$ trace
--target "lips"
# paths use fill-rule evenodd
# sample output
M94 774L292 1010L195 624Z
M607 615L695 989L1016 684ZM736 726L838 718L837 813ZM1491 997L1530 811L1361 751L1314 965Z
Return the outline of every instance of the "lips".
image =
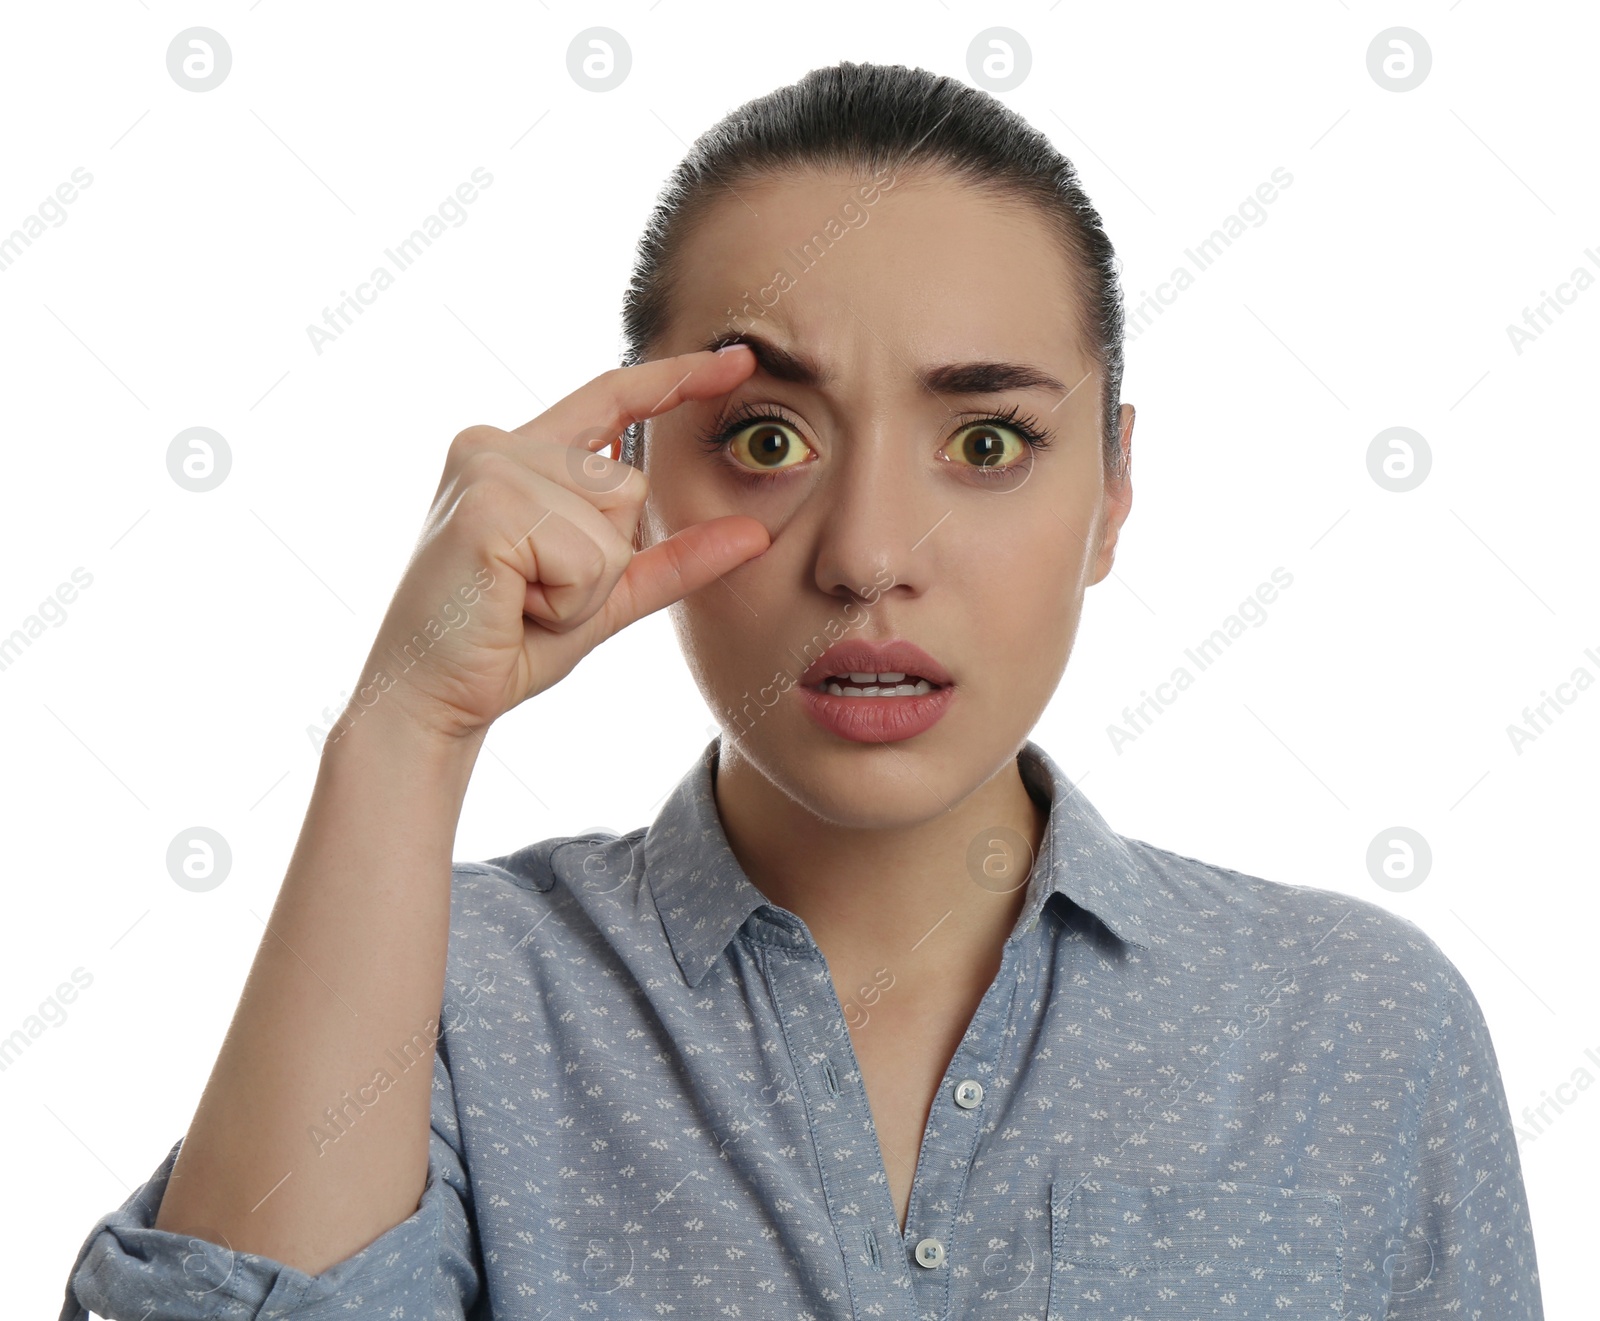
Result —
M904 673L909 684L921 677L936 687L950 686L954 681L945 667L922 648L906 640L871 642L863 640L847 640L830 647L802 675L800 682L807 687L819 687L832 677L847 680L850 673Z

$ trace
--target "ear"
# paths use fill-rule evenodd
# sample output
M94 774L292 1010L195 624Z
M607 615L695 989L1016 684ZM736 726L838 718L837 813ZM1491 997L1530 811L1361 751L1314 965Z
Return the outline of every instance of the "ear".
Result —
M1119 429L1124 468L1120 474L1110 473L1105 474L1105 516L1095 568L1090 583L1098 583L1110 573L1121 528L1131 510L1132 492L1131 462L1132 458L1132 437L1136 410L1132 404L1121 403L1119 411Z

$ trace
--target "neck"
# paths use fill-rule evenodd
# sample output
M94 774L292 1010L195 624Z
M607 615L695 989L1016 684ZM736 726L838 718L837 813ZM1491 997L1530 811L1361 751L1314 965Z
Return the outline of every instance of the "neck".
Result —
M882 829L845 826L823 819L777 786L724 740L714 781L714 798L730 848L749 880L772 902L804 920L835 975L868 976L879 967L915 986L946 986L955 996L986 988L999 966L1001 951L1027 901L1029 858L1038 857L1049 815L1028 793L1015 758L970 794L922 820ZM1011 874L995 868L975 874L969 859L996 854L1002 846L971 847L984 836L1027 840L1028 853L1013 860Z

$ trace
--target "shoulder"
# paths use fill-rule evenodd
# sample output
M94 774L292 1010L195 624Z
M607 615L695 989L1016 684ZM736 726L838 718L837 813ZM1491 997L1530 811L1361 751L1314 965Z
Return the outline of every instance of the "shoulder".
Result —
M1429 1036L1470 993L1457 967L1433 938L1416 923L1372 900L1333 890L1257 876L1192 857L1132 837L1121 836L1155 910L1146 914L1146 924L1160 939L1199 951L1248 951L1253 962L1264 967L1289 966L1310 980L1327 1003L1379 1011L1398 1010L1401 1002L1427 1020Z
M526 929L511 930L522 917L545 914L575 897L582 904L594 895L614 895L643 881L644 827L623 835L600 830L543 839L496 858L452 862L451 941L495 944L508 935L512 946L520 941Z
M623 837L604 830L546 838L499 857L452 862L450 916L441 1022L456 1054L474 1055L470 1042L484 1043L511 1022L526 1026L530 1012L550 1010L560 997L551 991L552 978L566 996L588 984L585 979L612 975L606 951L623 891L642 882L643 828Z

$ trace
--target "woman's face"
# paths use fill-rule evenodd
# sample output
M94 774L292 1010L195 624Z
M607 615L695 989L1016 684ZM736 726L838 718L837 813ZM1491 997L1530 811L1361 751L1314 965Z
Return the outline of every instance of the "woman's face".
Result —
M772 538L769 550L671 608L676 631L699 688L725 732L719 775L755 769L814 813L844 826L883 827L924 820L973 792L1014 757L1056 688L1072 647L1086 587L1106 576L1132 490L1107 478L1102 459L1099 375L1076 329L1077 274L1032 207L993 199L943 174L880 176L877 182L817 171L740 187L720 202L684 246L672 323L651 357L690 351L744 333L789 356L767 357L724 399L689 403L645 424L644 465L650 483L640 540L648 545L687 525L735 512L759 519ZM845 738L808 714L801 688L806 669L833 642L909 639L941 664L952 682L940 719L910 738ZM1035 452L1019 431L981 419L1010 412L1045 434L1049 447ZM731 443L712 450L701 439L736 408ZM1008 364L1023 371L947 370L970 364ZM1129 437L1133 409L1124 404L1120 424ZM804 359L821 379L793 370Z

